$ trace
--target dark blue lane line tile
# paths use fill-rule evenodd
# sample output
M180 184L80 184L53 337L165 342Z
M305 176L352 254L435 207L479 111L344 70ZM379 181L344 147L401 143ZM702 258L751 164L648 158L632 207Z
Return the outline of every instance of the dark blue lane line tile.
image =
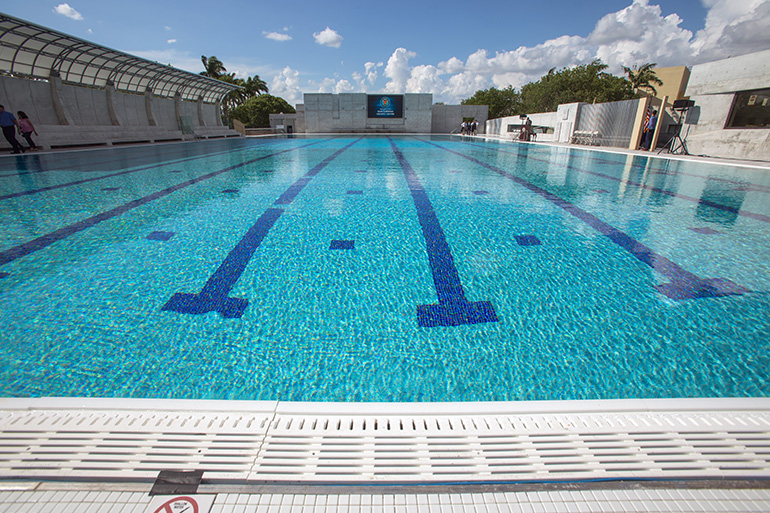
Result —
M479 195L488 195L489 193L488 191L484 190L477 190L472 192L474 193L472 194Z
M611 192L605 189L597 188L599 189L592 189L593 192L605 194Z
M213 178L222 174L258 161L270 158L280 154L323 142L318 141L279 151L236 164L183 182L141 198L136 199L107 211L102 212L29 241L0 252L0 266L45 248L72 235L127 212L192 185Z
M225 193L230 194L238 193L240 191L237 189L226 189L221 192Z
M485 323L498 321L494 308L489 301L470 302L466 299L463 287L444 233L428 196L417 175L392 138L388 138L406 179L417 213L424 237L435 288L439 304L417 305L418 324L422 327L453 326L469 324Z
M699 178L705 181L715 181L727 183L733 185L737 185L734 190L749 190L756 192L770 193L770 187L758 184L749 184L736 180L712 176L706 176L675 170L670 170L648 167L649 164L633 163L629 165L631 167L643 170L649 170L649 174L676 176L678 175ZM588 159L605 164L609 164L620 167L624 167L628 164L624 162L619 162L587 156ZM748 187L745 189L738 188L740 187ZM651 157L639 157L649 159Z
M369 171L365 170L357 170L354 172L359 173L366 173Z
M294 199L312 179L315 176L327 165L338 156L362 139L358 138L344 147L338 150L323 161L315 166L292 185L273 203L276 205L286 205L291 203Z
M112 192L117 191L121 188L119 187L106 187L101 189L101 190L107 192Z
M462 174L462 171L456 170L452 170L454 171L449 171L450 174Z
M645 189L664 195L710 207L716 209L728 212L760 221L770 223L770 216L753 212L746 211L732 206L720 204L710 200L702 198L698 198L648 185L628 179L620 178L594 171L591 171L566 164L564 167L582 173L591 175ZM522 156L535 161L551 164L548 160L500 149L495 151Z
M6 278L6 277L10 275L10 273L6 272L0 272L0 279Z
M146 239L150 240L161 241L167 241L171 239L175 234L175 232L163 231L154 231L147 235Z
M17 197L30 195L38 193L82 184L105 179L134 173L142 171L162 167L171 164L171 163L164 163L132 169L89 178L61 184L49 186L31 190L8 194L0 196L0 200L10 199ZM209 157L214 155L203 155L182 159L172 163L176 164L180 163ZM227 153L228 152L221 152L216 154Z
M162 158L168 159L163 163L155 163L155 154L145 153L136 158L125 156L117 159L112 156L108 160L90 158L87 163L82 163L82 155L79 153L74 157L63 154L55 154L55 160L57 167L48 169L40 168L30 171L17 171L7 174L0 174L0 178L45 172L61 171L70 172L98 172L109 170L100 168L107 166L118 164L125 168L127 159L135 161L151 158L154 162L151 167L158 167L184 161L176 159L204 158L223 154L248 150L274 144L278 141L264 141L260 144L245 146L241 145L220 151L212 151L208 153L189 156L189 147L181 147L173 150L167 147L163 148ZM52 154L34 155L45 163L51 161ZM86 167L96 167L100 169L81 169ZM77 170L72 166L78 166Z
M172 170L168 172L174 174L181 173L184 171L180 170Z
M260 172L267 173L272 173L276 171L273 169L265 169L267 170L263 170Z
M330 246L329 250L349 250L354 249L354 240L332 240Z
M727 296L744 294L751 291L729 280L720 278L704 279L686 270L674 262L655 252L650 248L570 202L515 175L467 155L444 147L430 141L423 142L462 157L511 180L552 203L590 226L642 262L669 279L671 283L656 285L656 290L670 298L678 300Z
M528 246L541 245L542 243L536 236L532 235L516 235L514 237L518 245L523 246Z
M348 190L347 193L349 195L363 195L363 191L361 190Z
M225 318L240 318L244 313L249 303L246 298L229 297L230 292L241 276L254 253L284 211L280 208L268 208L256 221L244 236L228 254L217 270L213 273L199 293L175 293L160 310L186 314L198 315L215 311ZM361 139L357 139L334 153L312 169L290 187L274 204L278 204L284 197L284 204L289 204L307 182L336 157ZM298 183L302 186L297 189Z
M697 233L706 235L721 234L722 232L713 229L708 227L690 227L689 230L690 230Z

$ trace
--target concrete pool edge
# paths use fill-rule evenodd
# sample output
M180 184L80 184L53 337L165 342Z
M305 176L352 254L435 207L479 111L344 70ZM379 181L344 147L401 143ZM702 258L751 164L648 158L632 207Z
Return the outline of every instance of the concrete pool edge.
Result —
M208 483L311 485L380 485L522 483L645 480L770 480L770 398L641 399L473 403L354 403L135 399L42 398L36 399L0 398L0 449L6 457L0 464L0 481L152 482L162 470L181 471L202 470Z
M320 401L306 402L294 401L186 399L53 397L35 398L0 398L0 415L6 411L55 409L72 410L76 409L135 411L151 410L176 411L227 412L237 411L265 413L269 412L293 414L303 413L340 414L348 415L413 414L442 415L582 413L651 412L670 412L749 411L770 412L770 397L695 398L615 399L528 401L424 402L332 402Z

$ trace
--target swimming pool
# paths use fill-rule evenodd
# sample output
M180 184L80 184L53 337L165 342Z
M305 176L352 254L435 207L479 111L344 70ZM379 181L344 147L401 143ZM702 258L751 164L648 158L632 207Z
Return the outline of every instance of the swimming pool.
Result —
M61 396L353 401L460 401L625 398L767 396L770 391L770 243L770 173L762 170L530 144L472 141L438 136L249 139L130 147L0 159L0 323L0 393L4 396Z

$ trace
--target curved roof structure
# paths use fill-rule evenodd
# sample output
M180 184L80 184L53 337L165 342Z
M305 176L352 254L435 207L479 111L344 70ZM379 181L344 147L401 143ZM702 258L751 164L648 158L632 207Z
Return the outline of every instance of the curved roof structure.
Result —
M86 86L104 87L111 81L117 90L144 94L148 86L154 94L163 97L173 97L178 91L183 99L197 101L202 95L204 102L215 103L230 91L240 89L238 86L138 57L93 43L4 14L0 12L0 72L32 78L45 79L57 74L64 82Z

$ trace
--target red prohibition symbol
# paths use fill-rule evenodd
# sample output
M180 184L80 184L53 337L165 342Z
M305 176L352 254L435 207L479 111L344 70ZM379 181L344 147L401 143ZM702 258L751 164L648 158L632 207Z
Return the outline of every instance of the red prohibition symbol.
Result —
M199 513L199 508L197 502L192 497L186 496L180 496L171 499L156 509L154 513ZM177 507L172 508L172 504Z

